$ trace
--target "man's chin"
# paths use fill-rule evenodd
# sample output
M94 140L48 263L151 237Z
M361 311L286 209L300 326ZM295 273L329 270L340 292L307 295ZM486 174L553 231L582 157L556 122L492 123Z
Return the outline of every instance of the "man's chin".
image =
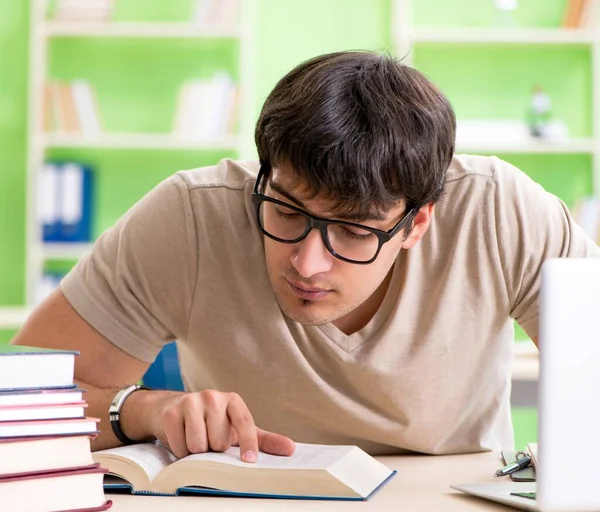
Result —
M317 304L307 301L303 304L298 304L291 306L288 304L284 304L283 301L279 301L280 308L287 317L296 322L306 326L320 326L334 321L338 316L325 311Z

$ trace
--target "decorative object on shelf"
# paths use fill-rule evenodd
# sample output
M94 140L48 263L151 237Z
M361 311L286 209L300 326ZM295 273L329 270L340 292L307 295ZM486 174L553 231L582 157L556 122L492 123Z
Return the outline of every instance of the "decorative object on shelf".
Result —
M40 179L38 185L38 208L39 220L42 226L43 242L60 242L77 243L88 242L92 240L93 194L94 178L92 169L77 162L47 162L40 172Z
M544 134L551 117L551 99L541 86L536 85L533 90L531 95L529 107L527 115L527 120L531 135L535 137L544 138Z
M495 5L496 9L500 15L499 18L499 23L501 26L510 27L517 25L512 15L514 11L518 8L518 0L493 0Z

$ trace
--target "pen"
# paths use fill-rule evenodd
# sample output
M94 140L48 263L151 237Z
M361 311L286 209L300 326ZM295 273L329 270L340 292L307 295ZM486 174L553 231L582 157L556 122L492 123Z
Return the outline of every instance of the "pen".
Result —
M531 457L527 456L524 456L500 469L493 475L496 477L505 476L524 468L530 465L531 461Z

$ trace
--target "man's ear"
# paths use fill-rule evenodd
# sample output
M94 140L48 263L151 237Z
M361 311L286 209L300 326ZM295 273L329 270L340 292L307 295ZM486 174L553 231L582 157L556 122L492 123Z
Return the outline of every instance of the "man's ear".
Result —
M426 232L430 225L434 211L435 205L434 203L428 203L428 204L419 209L412 222L412 229L402 244L402 249L410 249L419 242Z

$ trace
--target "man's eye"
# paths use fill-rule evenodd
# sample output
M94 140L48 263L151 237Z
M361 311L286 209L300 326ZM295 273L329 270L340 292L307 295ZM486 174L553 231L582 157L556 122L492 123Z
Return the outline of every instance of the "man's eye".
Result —
M370 238L376 236L372 232L358 228L344 227L343 230L346 237L358 240L366 240Z
M293 210L284 207L278 206L275 209L278 215L283 218L290 219L300 215L299 214Z

